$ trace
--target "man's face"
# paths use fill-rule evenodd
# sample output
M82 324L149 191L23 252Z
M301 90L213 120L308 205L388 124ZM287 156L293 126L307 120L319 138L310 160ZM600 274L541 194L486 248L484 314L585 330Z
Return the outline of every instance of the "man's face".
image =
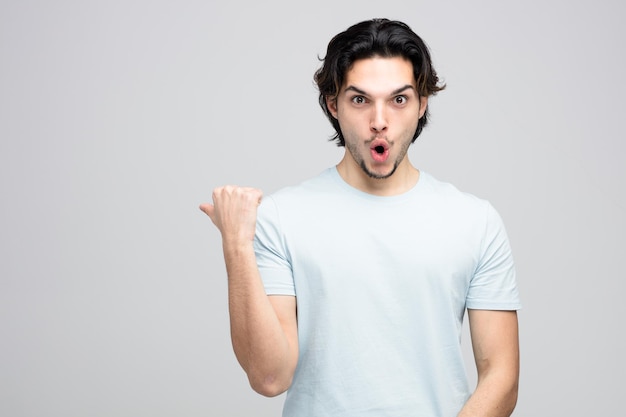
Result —
M327 104L331 113L338 121L345 140L346 156L353 167L359 166L369 178L384 179L390 177L400 165L406 162L407 151L417 127L418 121L424 114L428 98L418 96L411 62L401 57L386 58L374 57L356 61L346 74L345 80L336 99L327 98Z

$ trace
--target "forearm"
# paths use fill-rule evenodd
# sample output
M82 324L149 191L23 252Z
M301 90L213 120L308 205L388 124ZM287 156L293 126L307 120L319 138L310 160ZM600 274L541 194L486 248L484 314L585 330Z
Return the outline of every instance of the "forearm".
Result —
M264 395L273 396L284 392L290 385L298 355L293 353L296 347L292 346L265 292L258 270L251 242L242 245L224 242L224 254L228 276L229 306L232 342L236 357L248 376L250 383L254 390Z
M517 311L503 311L473 310L468 310L474 355L478 377L478 381L476 389L457 417L509 417L514 410L517 400L519 373L519 349Z

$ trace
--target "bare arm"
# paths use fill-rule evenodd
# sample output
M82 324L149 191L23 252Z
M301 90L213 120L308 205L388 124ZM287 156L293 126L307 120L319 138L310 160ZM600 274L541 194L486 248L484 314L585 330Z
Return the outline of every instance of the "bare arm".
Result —
M256 210L263 194L258 190L248 188L227 186L215 189L213 193L213 204L203 204L199 207L208 215L221 232L224 255L228 278L229 306L232 342L236 357L247 375L253 389L262 395L271 396L279 395L290 387L297 362L298 354L296 309L296 298L291 296L267 296L264 289L257 266L253 246L256 221Z
M471 336L478 377L478 381L476 389L457 417L507 417L511 415L515 407L517 399L519 375L519 346L517 313L513 311L468 310Z

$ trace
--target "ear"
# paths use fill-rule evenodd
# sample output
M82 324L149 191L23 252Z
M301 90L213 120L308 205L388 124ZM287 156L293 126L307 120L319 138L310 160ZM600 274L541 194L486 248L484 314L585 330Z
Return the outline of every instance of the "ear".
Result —
M337 102L337 101L336 97L334 97L326 96L325 99L327 107L331 115L336 119L338 119Z
M420 101L419 118L421 119L425 113L427 108L428 102L428 97L426 96L422 96L421 98L420 96Z

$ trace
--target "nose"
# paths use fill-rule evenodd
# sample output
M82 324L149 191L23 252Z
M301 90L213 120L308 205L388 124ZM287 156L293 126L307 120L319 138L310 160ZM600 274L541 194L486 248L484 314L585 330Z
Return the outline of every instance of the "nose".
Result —
M370 129L374 132L384 132L387 128L387 119L385 107L383 104L378 104L373 106L370 124Z

